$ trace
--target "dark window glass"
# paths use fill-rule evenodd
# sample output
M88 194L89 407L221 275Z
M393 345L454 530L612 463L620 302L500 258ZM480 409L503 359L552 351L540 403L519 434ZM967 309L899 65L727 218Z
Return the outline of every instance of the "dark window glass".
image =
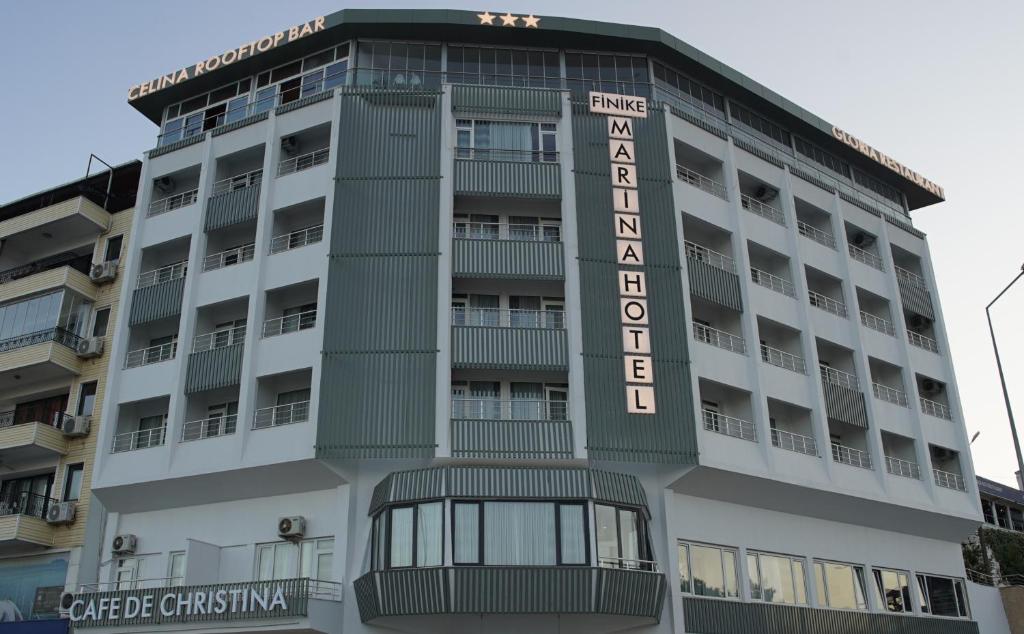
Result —
M280 81L291 77L301 72L302 65L302 61L297 61L278 68L271 71L270 79L270 83L276 83Z
M237 95L238 87L238 83L232 83L231 85L220 88L211 92L210 95L210 103L213 104L229 99Z
M92 337L104 337L106 334L109 320L110 308L104 308L96 311L95 314L92 332Z
M105 250L104 261L109 262L119 260L123 241L123 236L119 235L107 239Z
M181 104L181 114L186 114L205 107L208 102L208 94L203 94L202 96L196 97Z
M302 70L306 71L317 68L334 61L335 49L331 49L315 54L304 59L302 65Z
M95 403L97 387L97 382L93 382L85 383L81 385L78 402L77 415L92 415Z
M63 501L75 501L79 500L81 492L84 469L84 465L80 463L67 466L62 497Z

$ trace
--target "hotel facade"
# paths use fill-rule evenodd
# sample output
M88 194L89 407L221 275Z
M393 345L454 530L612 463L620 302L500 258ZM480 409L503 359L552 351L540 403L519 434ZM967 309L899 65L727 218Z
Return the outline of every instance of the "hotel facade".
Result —
M77 630L101 632L407 632L617 631L717 633L1005 632L998 594L967 581L959 545L981 522L981 510L928 245L910 213L944 200L941 188L887 155L658 29L487 11L346 10L297 25L130 88L129 103L160 128L142 164L135 229L125 257L126 300L118 306L92 489L106 511L94 574L63 603Z

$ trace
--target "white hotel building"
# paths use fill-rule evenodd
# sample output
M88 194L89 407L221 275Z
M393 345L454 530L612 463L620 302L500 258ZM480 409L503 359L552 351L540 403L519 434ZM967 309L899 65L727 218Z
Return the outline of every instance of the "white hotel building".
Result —
M912 212L943 201L941 189L881 157L868 156L832 125L660 30L563 18L435 10L343 10L272 40L263 52L226 55L132 91L131 104L161 129L144 161L103 416L92 490L107 512L95 582L82 589L71 612L78 630L104 632L612 632L732 634L1006 633L997 593L966 582L959 544L982 520L948 341L925 235L913 227ZM590 90L648 98L647 117L634 119L635 158L645 281L655 413L628 413L607 117L588 111ZM264 598L232 606L231 593Z

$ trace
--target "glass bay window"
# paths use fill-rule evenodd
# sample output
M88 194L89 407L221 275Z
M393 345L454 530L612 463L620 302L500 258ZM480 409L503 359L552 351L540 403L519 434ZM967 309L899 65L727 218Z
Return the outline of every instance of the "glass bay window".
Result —
M454 565L520 566L586 565L588 561L588 544L586 522L586 505L580 502L490 501L477 502L453 501L453 561Z

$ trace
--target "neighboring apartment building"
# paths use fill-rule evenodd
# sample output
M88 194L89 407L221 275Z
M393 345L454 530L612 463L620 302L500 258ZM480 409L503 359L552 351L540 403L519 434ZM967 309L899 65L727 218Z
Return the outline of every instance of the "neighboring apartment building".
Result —
M1024 532L1024 492L1016 488L1010 487L977 475L978 492L980 496L984 524L1018 532Z
M909 213L944 200L940 187L661 30L551 17L431 10L345 10L274 34L130 89L130 103L162 130L142 166L139 213L124 272L132 296L120 308L93 489L108 511L95 581L66 603L77 629L100 632L189 631L218 632L522 631L763 632L984 632L988 607L965 580L960 545L982 518L954 374L926 240ZM609 118L623 103L588 101L590 90L644 97L622 120Z
M79 567L95 568L83 546L90 535L94 543L100 536L99 526L90 513L90 488L109 358L109 342L114 329L122 279L119 263L129 237L141 163L134 161L0 206L0 622L33 621L22 626L0 625L4 631L67 631L67 620L41 622L59 618L59 601L64 588L77 588Z

